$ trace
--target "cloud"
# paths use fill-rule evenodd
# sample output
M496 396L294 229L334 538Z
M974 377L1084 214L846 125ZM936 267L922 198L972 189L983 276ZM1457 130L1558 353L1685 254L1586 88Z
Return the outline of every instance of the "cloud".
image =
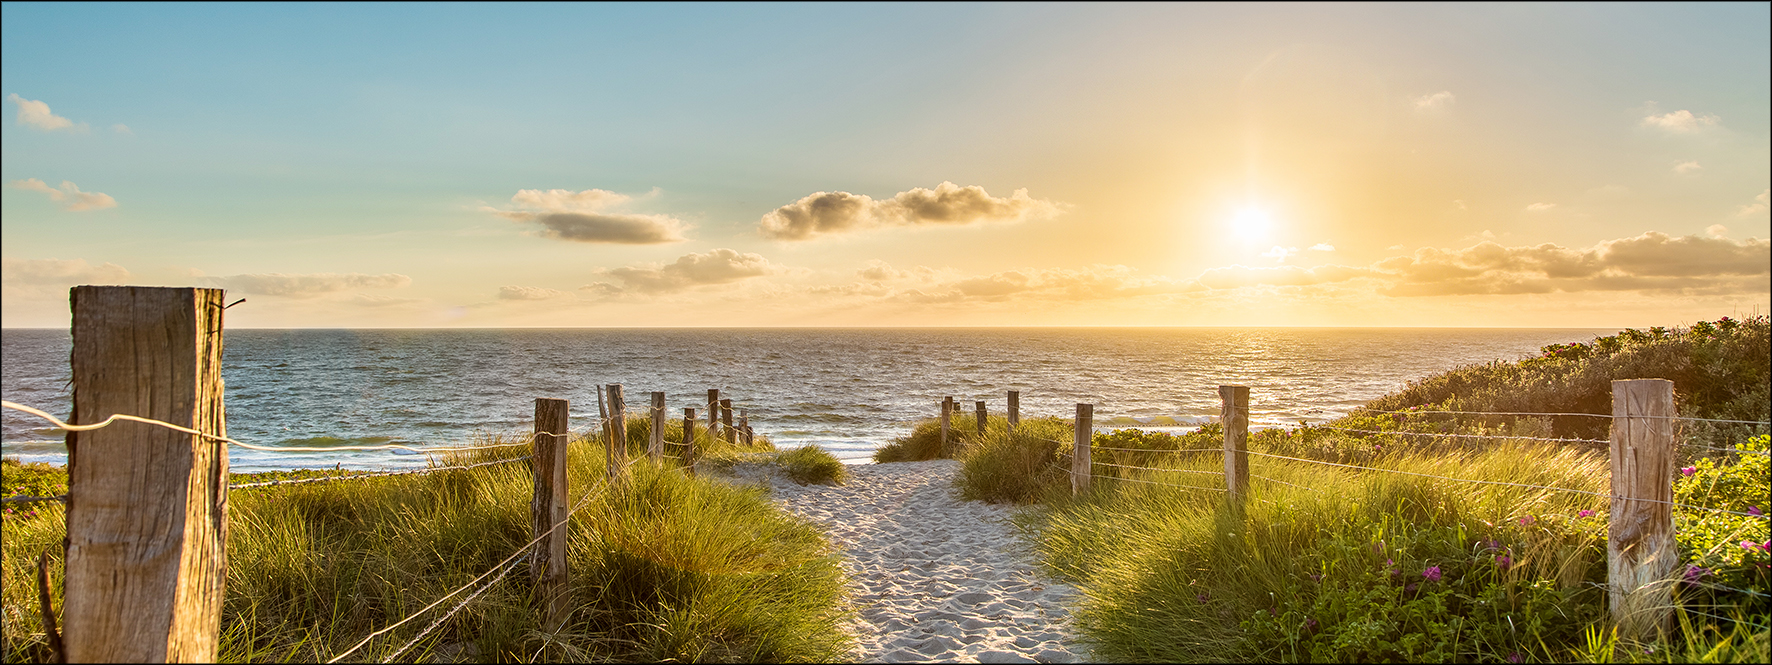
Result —
M83 123L77 124L67 118L54 115L47 104L41 101L25 99L15 93L9 94L7 98L18 106L16 121L18 125L31 127L43 131L65 130L70 131L84 131L87 126Z
M1712 127L1720 124L1720 117L1711 114L1697 115L1688 110L1679 110L1660 115L1652 114L1642 119L1641 125L1645 127L1652 127L1675 133L1691 133L1706 127Z
M1455 96L1450 91L1441 91L1434 93L1411 98L1411 100L1418 111L1424 111L1451 106L1455 100Z
M658 244L684 241L688 225L679 219L667 215L624 213L611 211L634 201L635 197L606 190L592 189L575 192L570 190L554 189L550 190L520 190L511 198L514 210L502 210L486 207L482 209L516 222L540 225L539 235L548 238L578 242L624 244ZM656 195L658 190L654 189L647 197Z
M209 282L230 290L251 294L306 298L351 289L375 289L404 287L412 282L408 276L399 274L323 273L300 274L262 273L203 278Z
M1008 197L993 197L977 185L963 187L944 181L934 189L914 188L881 201L848 192L817 192L763 215L758 229L764 237L779 240L804 240L820 235L829 235L882 227L934 225L962 225L993 222L1010 223L1054 215L1062 211L1062 204L1030 197L1025 189L1017 189Z
M0 274L7 285L58 286L71 286L83 284L119 284L128 280L130 273L120 266L108 262L97 266L92 266L82 259L65 260L55 259L7 259L0 260Z
M661 265L655 264L598 270L621 281L621 285L598 283L579 287L584 290L605 295L632 293L652 295L677 292L700 286L728 284L755 277L770 275L783 271L781 267L754 253L741 253L735 250L722 248L703 253L691 253L680 257L673 263Z
M1727 235L1728 228L1720 224L1713 224L1706 228L1706 232L1713 237L1721 238Z
M1675 164L1671 169L1676 173L1684 175L1698 172L1703 167L1696 161L1683 161Z
M1550 210L1556 207L1556 204L1540 202L1538 203L1533 203L1526 206L1525 210L1529 212L1541 212Z
M83 192L73 182L63 180L59 189L50 187L43 181L36 178L29 178L10 183L11 187L22 190L37 191L44 193L53 201L61 204L64 209L71 211L82 211L103 209L116 207L117 203L114 198L106 194L97 192Z
M1654 231L1638 236L1605 241L1588 248L1566 248L1549 243L1528 247L1505 247L1488 240L1460 250L1420 249L1412 256L1391 257L1371 265L1373 274L1394 282L1383 294L1402 296L1535 293L1632 290L1764 291L1772 258L1772 240L1734 241L1722 238L1674 237Z
M119 123L112 126L112 130L116 133L121 134L132 135L133 131L127 125Z
M1270 249L1259 256L1277 259L1275 260L1283 262L1289 257L1297 254L1299 250L1295 247L1288 247L1274 246Z
M496 297L501 300L512 300L525 301L544 300L569 297L571 293L547 288L522 286L501 286Z
M1741 206L1737 213L1737 217L1747 217L1766 213L1772 205L1772 188L1768 188L1756 196L1753 203Z
M869 261L866 267L856 271L857 276L870 281L884 281L896 279L905 276L904 272L894 269L890 264L876 259Z
M958 276L919 288L903 289L883 293L886 299L915 303L950 303L968 301L1042 300L1047 301L1089 301L1180 293L1202 290L1193 280L1178 280L1163 276L1140 276L1131 268L1121 265L1093 265L1082 269L1023 268L984 275ZM880 285L868 285L877 291Z
M1226 289L1262 285L1285 286L1306 286L1345 281L1374 274L1368 269L1330 265L1307 269L1293 266L1284 266L1268 268L1233 265L1226 267L1207 270L1197 280L1200 285L1210 289Z
M1469 209L1466 203L1462 200L1453 200L1454 207L1460 210L1464 210L1468 211Z
M1332 252L1335 251L1335 246L1325 243L1319 243L1308 248L1309 250L1314 251Z

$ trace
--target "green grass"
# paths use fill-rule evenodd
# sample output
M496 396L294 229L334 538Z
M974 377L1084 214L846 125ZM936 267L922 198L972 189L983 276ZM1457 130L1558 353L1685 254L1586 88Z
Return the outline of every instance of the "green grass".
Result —
M950 415L949 439L945 447L942 442L939 418L920 421L914 425L910 434L895 439L877 449L873 455L873 462L880 463L919 461L956 458L960 452L981 441L977 428L977 419L974 413L961 412ZM1007 416L987 414L985 438L1001 434L1007 430Z
M630 429L631 481L601 490L605 453L599 442L579 438L568 447L571 501L591 497L570 523L569 566L572 614L564 630L545 633L530 605L526 564L462 610L400 659L421 661L445 646L456 652L471 644L476 659L506 661L661 660L821 662L846 658L850 640L841 628L847 617L837 559L815 527L774 507L759 491L688 477L676 468L644 461L644 436L636 450ZM309 661L329 658L489 570L531 538L529 508L533 487L526 463L518 462L469 470L238 490L231 493L227 599L223 603L221 661ZM62 508L42 503L35 516L11 515L4 520L4 625L0 649L6 662L41 661L47 656L38 617L34 579L36 554L48 552L56 605L60 604ZM353 662L387 657L450 606L454 600L356 651ZM59 467L4 466L7 487L65 479ZM487 461L526 452L521 447L470 452L441 464Z
M1370 406L1403 414L1357 413L1330 425L1384 433L1358 434L1317 427L1257 432L1250 437L1251 451L1439 477L1340 468L1254 456L1251 500L1243 507L1225 504L1221 454L1174 452L1222 447L1222 432L1215 424L1185 435L1122 430L1096 433L1093 445L1131 450L1094 450L1093 491L1072 498L1069 485L1070 425L1056 420L1040 433L994 433L961 451L960 489L967 497L1032 505L1018 518L1048 571L1076 585L1085 595L1075 615L1097 658L1122 662L1283 661L1383 662L1509 661L1766 662L1771 623L1767 520L1684 508L1674 511L1681 563L1674 580L1674 624L1662 640L1632 644L1613 633L1605 599L1607 514L1604 497L1446 478L1559 487L1606 494L1610 475L1606 444L1555 444L1525 437L1607 436L1573 420L1423 415L1421 409L1608 412L1611 378L1674 378L1683 415L1765 420L1766 319L1637 335L1622 333L1583 352L1553 344L1540 359L1465 368L1425 379ZM1766 437L1748 428L1688 426L1681 433L1687 449L1674 492L1681 503L1739 511L1768 510ZM1461 439L1413 433L1481 433L1495 438ZM1109 465L1155 467L1153 472Z
M815 446L807 445L777 455L776 460L791 480L802 485L811 483L824 484L841 484L847 477L846 467L839 460L829 453Z

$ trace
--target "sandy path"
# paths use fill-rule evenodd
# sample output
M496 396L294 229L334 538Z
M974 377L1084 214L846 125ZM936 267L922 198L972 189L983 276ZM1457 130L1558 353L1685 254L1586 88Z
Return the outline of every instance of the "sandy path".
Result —
M850 477L845 486L797 485L765 465L738 465L733 473L748 482L767 482L777 503L820 524L844 554L860 619L854 629L859 641L858 660L870 662L945 661L998 663L1073 662L1087 659L1087 652L1074 640L1066 619L1077 592L1039 576L1032 555L1007 520L1012 508L959 499L951 483L959 464L948 459L920 462L848 466Z

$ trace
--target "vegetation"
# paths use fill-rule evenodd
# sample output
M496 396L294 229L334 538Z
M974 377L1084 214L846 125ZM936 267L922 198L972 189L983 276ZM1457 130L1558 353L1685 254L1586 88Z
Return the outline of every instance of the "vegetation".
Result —
M841 484L847 477L846 467L842 462L828 452L812 445L807 445L777 455L776 460L791 480L802 485L811 483L824 484Z
M687 477L671 464L650 464L630 422L630 480L606 487L601 444L581 437L569 445L568 460L574 512L569 527L570 622L559 632L544 632L529 601L528 567L520 560L509 575L402 654L399 648L456 603L454 599L363 647L348 659L550 661L620 660L729 662L840 660L849 653L841 568L817 528L774 507L760 491ZM487 572L531 539L529 503L534 489L524 463L424 474L244 489L231 492L227 599L223 607L221 661L322 661L346 650L374 631L400 620ZM4 518L4 624L0 647L6 663L49 659L36 601L35 564L38 553L47 553L55 605L60 606L63 510L51 502ZM65 486L65 472L57 466L5 464L4 487L42 493ZM433 462L439 466L495 460L525 454L520 446L471 452ZM726 444L708 441L716 453Z
M1093 492L1073 499L1069 489L1070 427L1061 420L1011 435L994 433L961 451L960 489L970 498L1036 504L1020 518L1050 570L1084 591L1077 617L1099 658L1112 661L1523 661L1766 662L1769 644L1768 520L1766 435L1724 422L1683 428L1688 460L1675 482L1676 537L1683 560L1673 580L1676 624L1663 641L1630 644L1611 629L1605 590L1609 463L1604 443L1542 441L1563 436L1604 440L1606 420L1426 414L1441 410L1610 413L1610 379L1660 377L1674 379L1682 415L1766 421L1767 364L1765 318L1649 333L1627 331L1586 345L1550 345L1539 358L1459 369L1420 381L1329 425L1251 434L1251 451L1400 472L1366 471L1254 455L1251 500L1238 510L1223 502L1222 432L1215 424L1184 435L1123 429L1094 435ZM1484 434L1487 438L1453 438L1435 434ZM1560 487L1601 496L1520 486Z
M977 429L977 419L975 413L957 412L950 415L949 440L947 446L942 446L940 419L931 419L917 422L909 435L897 438L876 450L872 461L879 463L918 461L955 458L961 450L994 436L1000 436L1007 432L1008 425L1006 415L986 415L986 435L981 438Z

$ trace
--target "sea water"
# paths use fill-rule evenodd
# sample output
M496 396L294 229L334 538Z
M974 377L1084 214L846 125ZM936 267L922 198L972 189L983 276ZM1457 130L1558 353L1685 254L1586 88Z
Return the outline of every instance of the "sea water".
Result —
M487 329L233 330L225 332L223 372L228 433L235 439L269 446L317 446L392 443L432 446L468 444L477 434L520 434L530 429L535 397L570 400L573 430L584 432L596 423L598 384L622 384L630 413L650 406L650 391L665 391L671 419L690 406L704 419L707 389L717 388L748 414L754 431L770 436L779 448L813 444L857 462L919 420L937 416L942 398L952 395L967 414L980 399L995 413L1005 411L1005 390L1019 390L1021 417L1074 416L1076 403L1093 403L1096 427L1189 427L1213 420L1220 410L1216 385L1249 385L1253 426L1321 422L1428 375L1463 365L1519 359L1550 343L1584 341L1616 331L1587 329L1065 328L675 329ZM4 329L3 399L43 409L65 419L71 409L69 357L71 342L67 330ZM236 448L229 451L234 471L327 467L398 468L424 464L424 457L387 452L270 453ZM23 460L65 463L62 432L34 417L7 409L0 453Z

